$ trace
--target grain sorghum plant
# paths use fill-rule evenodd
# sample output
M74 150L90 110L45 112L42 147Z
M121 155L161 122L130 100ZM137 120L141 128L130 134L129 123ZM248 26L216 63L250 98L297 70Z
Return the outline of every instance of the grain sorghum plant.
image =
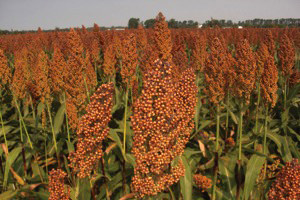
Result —
M208 190L208 189L212 187L212 181L209 177L208 179L207 177L200 174L195 174L193 177L195 183L198 188L204 192Z
M253 90L255 86L256 74L256 64L254 55L252 51L249 43L247 40L243 40L238 44L236 52L236 62L237 60L236 68L236 82L235 93L238 98L242 99L242 102L244 102L247 104L251 103L250 102L250 97Z
M292 74L294 70L295 60L295 50L291 41L287 35L285 34L281 37L280 42L280 47L278 53L278 57L280 61L280 63L279 67L284 77L287 78Z
M122 61L121 74L123 81L127 86L128 83L131 87L131 83L134 78L138 61L137 57L138 57L136 46L136 39L134 34L130 34L126 39L125 37L124 43L122 49Z
M205 62L205 67L203 68L205 80L206 87L204 91L208 96L211 102L217 105L225 98L226 88L226 78L225 71L227 67L227 62L226 53L223 47L223 46L218 38L215 38L212 43L211 50L211 51L207 58Z
M105 75L111 78L113 77L116 71L115 68L116 62L117 64L116 56L113 44L110 44L106 49L104 53L104 57L103 70Z
M154 68L145 74L144 85L141 95L135 103L132 118L132 126L134 133L134 139L132 152L136 158L135 174L132 180L132 189L136 196L140 198L150 195L155 195L179 180L180 176L184 176L184 168L180 159L177 166L173 160L182 154L186 143L188 142L189 136L193 128L194 124L192 120L194 115L194 109L196 102L196 93L195 76L192 69L187 70L182 76L181 80L175 83L172 77L173 70L171 66L158 60L154 63Z
M300 165L297 159L293 159L291 162L287 162L287 163L276 176L276 180L272 183L271 187L268 193L268 196L269 200L295 200L300 199Z
M194 69L197 70L202 71L204 66L205 61L208 55L207 56L206 45L206 40L205 36L201 35L199 35L201 34L197 32L192 35L193 39L192 48L191 63Z
M35 67L34 65L32 80L33 78L33 84L35 91L36 95L42 103L45 103L47 101L48 103L51 102L50 91L50 89L48 81L48 74L49 66L48 57L44 51L41 51L38 55L37 61Z
M77 128L78 120L78 112L84 109L84 103L87 97L84 79L85 62L83 56L83 45L79 35L73 28L68 34L68 50L67 73L64 80L65 82L65 88L67 100L67 109L66 107L68 118L69 123L71 129L75 130Z
M54 94L60 94L64 87L64 79L66 72L67 68L66 64L67 65L63 55L58 45L56 43L54 46L54 50L52 59L50 62L49 70L49 74L51 89Z
M113 99L114 87L112 83L104 84L98 88L91 98L91 102L87 105L87 112L80 120L77 133L78 141L76 147L76 151L70 154L69 159L71 163L70 165L73 169L75 173L77 173L78 177L83 178L89 176L91 172L95 167L103 154L102 148L102 142L107 136L109 132L108 124L111 119L111 112Z
M266 44L267 47L270 55L273 56L275 55L276 48L272 32L269 30L268 30L264 33L263 40L260 42L264 42L262 43Z
M277 67L275 64L274 57L270 55L266 58L263 68L264 66L263 72L261 76L260 83L260 85L262 89L262 96L265 101L265 104L270 104L272 108L273 107L275 106L277 99L277 92L278 88L277 84L278 80L278 74Z
M60 169L52 169L52 170L49 174L49 187L48 189L50 194L49 199L50 200L69 200L70 198L70 189L68 186L65 190L65 187L64 180L67 174L63 171Z
M1 82L0 86L0 90L1 89L3 85L10 84L12 77L12 73L10 68L9 67L7 59L2 49L0 49L0 84Z
M171 55L172 48L172 44L171 33L169 29L168 30L168 25L166 21L165 22L165 18L162 13L159 13L156 18L156 22L154 26L154 32L155 50L156 50L159 57L157 57L163 61L167 61L168 63L172 63L172 53Z
M28 68L27 59L27 50L25 49L23 49L15 55L15 63L14 65L15 69L13 77L12 82L11 88L14 95L17 99L24 99L26 96L27 91L27 87L29 83L29 80L30 72Z

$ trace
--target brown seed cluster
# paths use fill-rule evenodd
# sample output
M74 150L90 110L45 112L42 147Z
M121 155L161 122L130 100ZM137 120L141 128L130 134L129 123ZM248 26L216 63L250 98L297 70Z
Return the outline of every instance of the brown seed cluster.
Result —
M267 47L270 55L274 57L274 56L276 49L276 48L272 32L269 30L268 29L264 35L262 43L263 41L264 45L265 43Z
M10 83L12 78L12 75L11 70L8 65L8 62L6 56L5 56L3 51L0 48L0 90L2 86Z
M206 40L205 36L201 35L199 35L201 34L197 32L193 34L192 52L191 60L193 68L196 70L202 71L205 61L207 57L206 44Z
M168 64L157 60L154 65L153 70L148 71L145 75L144 83L142 93L135 103L132 118L132 126L134 133L134 139L132 152L136 158L135 174L132 180L132 190L138 198L151 195L155 195L179 180L179 177L184 175L184 168L180 160L176 166L174 165L174 159L182 154L186 143L188 142L189 136L193 128L194 124L192 120L194 115L194 108L196 104L196 94L195 77L193 69L188 69L182 76L180 81L174 82L172 73L173 68Z
M234 147L235 146L235 142L233 138L232 137L228 137L230 138L227 138L225 142L226 142L226 146L227 145L230 147Z
M115 73L115 66L117 62L114 48L113 43L106 48L106 49L104 53L104 59L103 70L105 75L109 77L113 77Z
M48 75L49 65L49 61L48 57L44 51L41 51L38 55L36 64L32 70L33 71L32 76L32 88L34 88L34 97L39 99L43 103L45 103L47 101L48 103L51 102L50 91Z
M296 200L300 199L300 165L298 160L297 159L293 159L292 161L287 163L276 176L276 180L272 183L271 187L268 193L268 196L269 200Z
M267 63L267 60L270 56L268 49L268 47L263 43L261 43L256 53L255 54L256 59L257 63L256 62L257 66L257 72L256 76L258 81L260 80L261 76L263 73L265 66L264 68L266 61Z
M69 200L70 198L70 189L68 186L65 190L65 187L64 180L67 174L63 171L60 169L54 170L56 169L52 169L52 170L49 174L49 187L48 189L50 194L49 199L50 200Z
M64 78L66 75L67 65L63 55L58 45L54 45L54 49L52 61L51 59L50 63L49 72L50 82L51 88L53 93L58 94L63 90L64 86Z
M121 76L122 74L123 83L131 85L132 80L134 80L137 64L138 60L137 57L138 57L136 45L136 39L134 34L130 34L124 41L124 44L122 48L122 57Z
M210 101L216 105L220 102L225 98L226 90L226 76L225 71L227 67L227 61L225 49L224 49L222 44L218 38L215 38L212 43L211 50L211 51L206 60L204 70L203 68L204 74L206 87L204 91L209 97Z
M172 63L172 53L171 55L172 48L172 44L171 33L169 29L168 30L168 25L166 21L165 22L165 18L162 13L159 13L157 17L156 18L156 22L154 28L154 38L156 50L159 57L162 61L167 61L168 63Z
M235 93L237 97L243 100L246 104L250 104L250 97L253 90L255 86L256 74L256 63L255 58L250 46L249 42L245 39L240 43L238 44L236 52L236 59L237 63L236 68L236 82Z
M23 99L26 97L27 87L29 85L29 81L30 73L27 61L27 50L25 49L23 49L15 55L15 63L14 68L15 66L15 71L13 77L11 88L14 95L17 99Z
M266 105L267 104L271 104L271 107L274 107L276 103L277 99L277 92L278 88L277 84L278 80L278 74L277 67L275 64L274 57L269 55L266 59L264 65L264 69L260 80L260 84L262 89L262 97L264 100Z
M103 154L102 147L102 142L107 136L109 132L108 124L111 118L111 113L113 97L114 87L112 83L104 84L100 86L91 98L91 102L87 105L87 112L80 120L78 130L77 132L78 142L76 146L76 151L70 154L69 158L71 163L70 166L75 170L73 171L77 173L78 177L83 178L89 176L91 172L95 167L97 163Z
M66 92L67 102L67 109L68 120L71 128L74 130L77 128L78 122L78 115L77 113L84 109L84 103L86 99L86 90L84 80L84 76L85 64L83 56L83 45L79 35L74 29L71 29L68 35L68 47L69 53L67 65L65 80L64 88Z
M193 177L195 183L198 188L204 192L208 190L208 189L212 187L212 180L208 178L207 177L200 174L195 174Z
M282 73L284 77L288 77L292 74L294 70L293 70L295 62L295 50L291 41L287 35L285 33L281 38L280 43L280 47L278 52L278 56L280 61L280 65L279 66Z

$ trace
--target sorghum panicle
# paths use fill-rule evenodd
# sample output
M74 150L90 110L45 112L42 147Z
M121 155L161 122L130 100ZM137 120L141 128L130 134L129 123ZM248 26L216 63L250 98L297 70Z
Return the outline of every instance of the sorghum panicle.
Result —
M103 154L102 147L102 142L107 136L109 132L108 124L111 119L111 113L113 98L114 87L112 83L101 85L93 95L90 102L87 107L87 112L80 120L77 133L78 141L76 147L76 151L70 154L69 159L71 163L70 166L75 170L73 171L77 173L78 177L83 178L89 176L92 171Z
M124 41L124 44L122 50L122 60L121 75L124 83L126 84L130 84L134 78L136 70L138 60L137 59L138 56L136 46L136 39L134 34L130 34Z
M197 32L195 33L194 33L193 37L191 61L193 68L196 70L202 71L204 66L205 61L208 55L207 56L206 45L206 40L204 36Z
M270 57L267 57L264 64L264 68L263 73L260 80L260 84L262 89L262 97L265 101L266 104L269 103L271 104L271 107L274 107L276 103L277 99L277 92L278 88L277 84L278 80L278 72L277 67L275 64L274 57L272 56L268 56Z
M285 34L281 37L280 42L280 47L278 52L278 56L280 61L280 63L279 67L284 77L288 77L293 73L294 69L293 70L295 63L295 50L291 41L287 35Z
M227 67L227 62L226 53L223 47L223 46L218 38L215 38L212 43L211 50L211 51L206 60L204 70L203 68L204 74L206 87L204 91L209 97L210 101L216 105L225 98L226 88L226 80L225 71Z
M168 63L172 63L172 53L171 55L172 48L172 44L171 33L169 29L168 30L168 25L166 21L165 22L165 18L162 13L159 13L157 17L156 18L156 22L154 28L154 32L155 38L154 36L156 50L159 57L162 61L167 61Z
M51 89L53 93L58 94L61 92L64 87L64 77L66 73L67 68L66 64L67 65L63 55L59 47L55 43L54 48L54 50L52 59L50 62L49 73Z
M52 169L52 170L49 174L49 187L48 189L50 194L49 199L50 200L69 200L70 198L70 189L68 186L66 190L65 187L64 180L67 174L63 171L60 169L54 170L56 169Z
M255 58L250 46L249 42L245 39L238 44L236 52L236 62L237 60L236 69L236 82L235 93L237 97L243 99L246 104L250 104L250 97L253 90L255 86L256 74L256 63Z
M297 159L293 159L292 161L287 163L276 176L276 180L272 183L271 187L268 193L268 196L269 200L296 200L300 199L300 165Z
M198 188L202 190L202 192L204 192L208 190L208 189L212 187L212 180L208 178L207 177L200 174L195 174L193 177L195 183Z
M0 90L2 86L10 83L12 78L12 73L10 68L9 67L7 59L3 51L3 50L0 49Z
M132 118L132 125L134 133L134 139L132 152L136 158L135 174L132 180L132 189L136 196L140 198L149 195L155 195L179 180L180 176L184 176L184 168L180 159L177 165L174 165L174 159L182 154L185 145L188 141L190 133L194 125L192 121L194 114L194 108L196 104L196 91L194 70L190 69L186 71L179 82L174 82L172 76L173 70L172 66L157 60L154 65L153 70L148 71L145 75L144 83L142 93L135 103Z
M114 76L115 72L115 66L117 62L116 57L116 56L113 44L110 44L106 49L104 53L104 59L103 70L105 75L109 77L110 77Z

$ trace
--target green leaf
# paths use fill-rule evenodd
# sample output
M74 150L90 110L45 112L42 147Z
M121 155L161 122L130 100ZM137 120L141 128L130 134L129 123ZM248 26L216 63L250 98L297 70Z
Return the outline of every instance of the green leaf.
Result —
M0 194L0 199L3 200L10 200L17 195L18 191L17 189L17 191L9 190Z
M90 182L88 178L83 178L85 179L80 179L79 182L80 182L79 185L79 191L78 200L92 199L91 198L91 191Z
M37 111L37 115L40 116L41 116L42 111L45 109L45 105L41 102L38 104Z
M230 197L229 199L235 199L236 182L235 179L235 168L237 157L236 151L235 153L232 153L225 157L221 157L219 160L218 165L219 163L219 173L221 177L222 181L223 179L227 187L224 187L228 193Z
M259 156L255 154L256 155L252 155L247 165L247 169L245 177L244 192L244 197L245 199L249 199L250 194L254 187L256 183L256 180L261 171L261 169L265 161L265 157Z
M128 163L129 163L133 166L135 166L135 158L132 154L126 153L126 159Z
M229 109L229 113L231 117L235 124L238 124L238 121L236 115L230 110Z
M184 200L192 200L192 173L188 161L185 156L181 156L181 161L182 159L185 169L185 176L180 178L180 186L182 195Z
M283 160L286 162L288 162L292 160L292 157L291 152L289 146L288 139L287 141L287 136L284 136L282 142L283 146L282 147L282 152Z
M3 187L6 187L8 178L9 171L11 166L14 162L22 150L22 147L16 147L18 148L14 148L11 152L10 151L7 157L6 162L4 176Z
M117 144L121 151L122 151L122 144L120 139L117 133L117 130L120 130L118 129L110 129L109 134Z
M199 130L202 130L203 129L212 123L212 121L210 120L205 120L199 123L202 125L200 125Z
M273 141L277 146L279 151L281 150L282 144L282 136L281 136L277 134L272 132L268 132L267 135L267 137Z
M11 126L4 126L3 129L2 129L2 125L0 128L0 138L3 134L3 131L2 130L4 130L4 132L6 135L13 129L15 128Z
M65 106L63 105L62 104L56 113L54 120L54 133L57 134L58 134L61 129L64 119L65 111Z

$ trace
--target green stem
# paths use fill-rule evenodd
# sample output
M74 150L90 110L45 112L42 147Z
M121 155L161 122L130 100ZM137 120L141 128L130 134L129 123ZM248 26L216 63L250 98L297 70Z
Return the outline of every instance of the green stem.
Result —
M198 89L197 100L197 105L195 109L196 109L195 116L195 134L198 134L199 128L199 118L201 103L200 95L201 93L200 89ZM196 85L198 88L199 78L198 74L196 74L196 75Z
M228 89L226 103L227 104L226 115L226 139L228 137L228 133L229 121L229 100L230 96L229 91Z
M19 121L20 131L21 143L23 143L23 131L21 119L19 116Z
M287 80L285 80L284 85L284 111L286 110L287 102L286 104L287 100Z
M241 161L242 151L242 138L243 126L242 128L243 122L243 111L242 113L243 103L241 106L240 112L239 127L239 149L238 160Z
M3 136L4 136L5 144L8 151L8 145L5 131L4 130L4 124L2 116L2 113L0 109L0 116L2 128Z
M255 129L255 134L258 134L258 120L259 112L260 98L261 97L260 90L260 83L258 83L258 96L256 108L256 114Z
M15 98L14 101L15 99L15 104L17 108L19 115L19 119L20 117L21 122L23 125L26 135L28 139L29 144L32 150L33 148L29 135L24 121L20 110L17 102Z
M128 101L128 85L127 83L126 89L126 93L125 104L124 119L124 126L123 141L123 151L125 157L126 149L126 132L127 126L126 128L127 124L127 117Z
M217 180L218 164L218 156L219 140L220 124L220 107L218 103L217 108L217 117L216 121L217 121L216 133L216 137L215 154L215 158L216 156L215 161L214 172L213 187L212 196L212 200L215 200L216 198L216 188Z
M266 155L267 151L267 147L266 143L267 137L267 133L268 117L268 106L266 106L265 120L264 129L264 133L263 148L263 154ZM264 179L266 177L266 173L267 161L265 161L264 171L263 175Z
M63 93L64 99L65 110L66 120L67 131L68 137L68 142L72 142L70 140L70 134L68 120L67 110L66 101L65 92Z
M29 95L30 99L31 106L33 115L34 122L36 123L36 117L34 108L31 95Z
M58 153L57 149L57 145L56 138L53 125L52 120L50 109L50 108L48 104L47 102L46 104L49 117L50 125L51 125L51 129L53 137L53 141L56 153L57 154Z

